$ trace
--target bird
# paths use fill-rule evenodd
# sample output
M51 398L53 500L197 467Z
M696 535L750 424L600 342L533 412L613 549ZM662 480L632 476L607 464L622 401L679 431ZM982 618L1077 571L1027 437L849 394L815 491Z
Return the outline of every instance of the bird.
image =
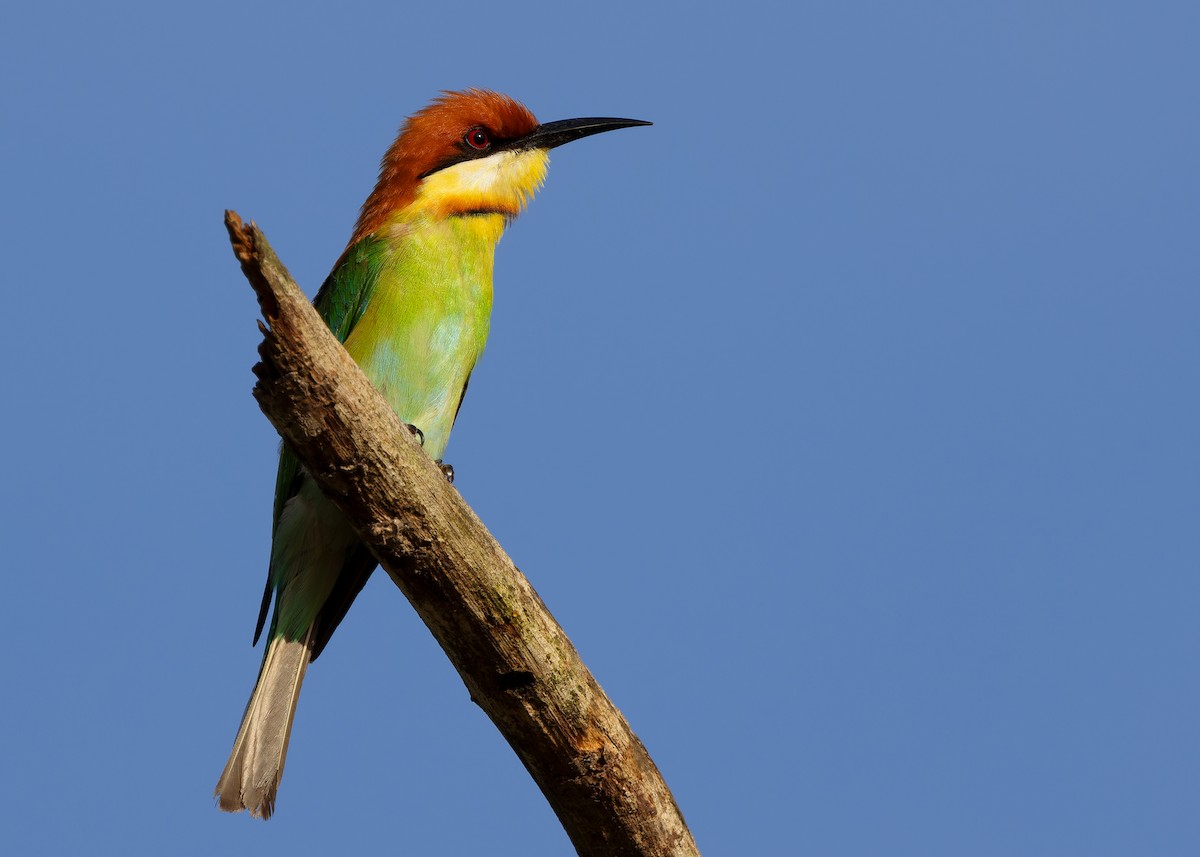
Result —
M653 124L642 120L591 117L539 123L529 109L509 96L483 89L446 91L406 119L381 161L377 184L364 202L349 242L313 301L323 320L432 458L440 464L470 378L488 337L493 294L494 249L506 227L517 217L544 182L551 148L601 132ZM268 819L274 812L299 693L308 667L320 654L376 566L376 560L285 444L281 449L275 489L268 577L254 636L256 646L271 612L263 660L228 760L213 792L220 809ZM448 479L453 479L452 467L442 465Z

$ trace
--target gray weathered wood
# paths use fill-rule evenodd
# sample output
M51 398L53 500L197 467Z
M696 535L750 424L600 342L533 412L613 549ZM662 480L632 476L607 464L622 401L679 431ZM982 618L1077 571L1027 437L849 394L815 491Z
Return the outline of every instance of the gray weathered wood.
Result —
M257 294L265 321L254 395L266 416L349 520L438 640L477 704L488 714L543 791L580 855L698 855L697 847L667 786L641 742L583 664L577 652L532 587L332 335L254 225L245 226L235 212L226 212L226 223L236 256Z

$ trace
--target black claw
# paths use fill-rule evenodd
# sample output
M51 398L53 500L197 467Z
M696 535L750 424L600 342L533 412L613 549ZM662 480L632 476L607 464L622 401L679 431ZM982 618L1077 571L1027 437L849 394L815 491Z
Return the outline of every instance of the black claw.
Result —
M452 465L444 463L441 459L434 461L439 467L448 482L453 484L454 480L454 469Z
M406 426L418 439L422 446L424 445L425 439L423 431L415 425L411 424L406 424Z

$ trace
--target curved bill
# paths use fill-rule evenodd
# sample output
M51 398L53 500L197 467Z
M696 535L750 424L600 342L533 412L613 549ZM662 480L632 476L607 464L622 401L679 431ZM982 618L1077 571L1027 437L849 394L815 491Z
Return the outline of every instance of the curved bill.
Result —
M622 128L653 125L648 121L618 118L606 118L592 117L555 121L539 125L534 131L514 142L517 147L550 149L584 137Z

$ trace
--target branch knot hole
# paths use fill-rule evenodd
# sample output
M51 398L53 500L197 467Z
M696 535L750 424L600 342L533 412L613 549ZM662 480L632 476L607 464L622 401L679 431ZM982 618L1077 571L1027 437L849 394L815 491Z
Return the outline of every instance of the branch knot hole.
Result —
M535 682L535 678L532 672L521 670L516 670L500 674L498 677L498 683L501 689L505 691L512 691L521 690L532 686Z

